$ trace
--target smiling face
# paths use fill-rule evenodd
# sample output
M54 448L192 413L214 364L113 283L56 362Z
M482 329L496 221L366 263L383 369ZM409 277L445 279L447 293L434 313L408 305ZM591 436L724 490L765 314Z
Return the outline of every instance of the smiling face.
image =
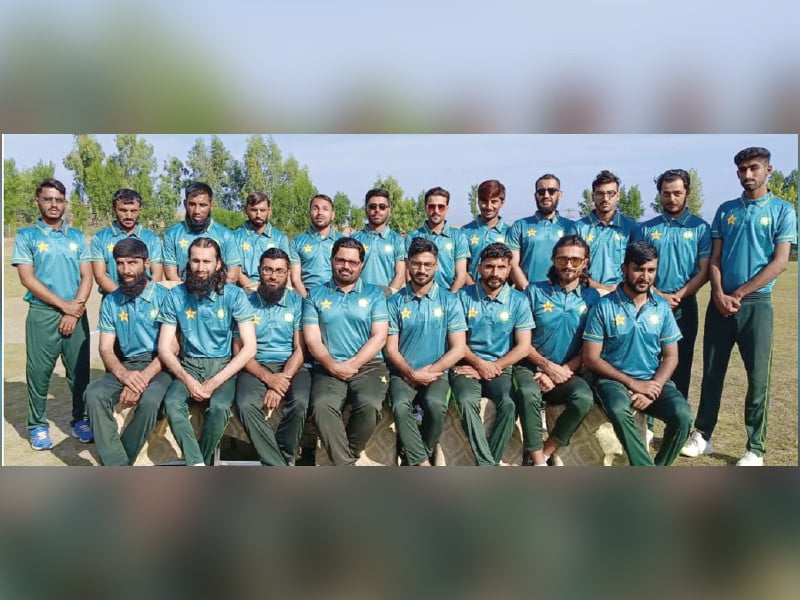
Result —
M446 217L449 207L448 200L445 196L437 195L432 195L428 197L425 205L425 209L429 223L433 227L437 227L441 225L445 222Z
M333 277L336 283L340 286L347 286L355 283L361 272L363 265L361 260L359 251L354 248L340 247L332 260L332 265Z
M500 209L501 209L504 203L504 196L494 196L487 198L478 198L478 206L481 217L484 222L491 222L498 218Z

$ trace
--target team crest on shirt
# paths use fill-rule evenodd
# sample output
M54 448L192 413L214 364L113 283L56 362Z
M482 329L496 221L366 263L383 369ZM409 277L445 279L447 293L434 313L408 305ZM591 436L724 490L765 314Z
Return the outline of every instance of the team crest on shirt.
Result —
M288 322L292 322L294 320L294 316L292 312L286 312L284 315L284 321Z
M617 242L618 241L622 240L622 235L618 233L616 233L614 234L614 238Z
M389 253L393 252L394 249L392 245L390 244L386 244L384 247L384 252Z
M363 308L367 307L369 303L367 298L360 298L357 303L359 307Z
M683 238L689 240L693 239L694 236L692 231L690 230L686 230L688 231L684 231L682 235Z
M445 244L445 248L449 251L450 251L453 249L453 245L452 242L448 242Z
M557 237L559 238L563 237L564 233L564 231L563 229L559 229L556 234Z
M216 313L216 317L221 320L225 318L225 310L221 307L217 309Z
M443 317L443 312L442 308L438 306L434 308L433 313L434 317L439 318Z
M70 250L75 251L79 250L78 249L78 245L74 242L71 242L69 245Z
M266 248L269 249L274 248L275 246L275 244L271 242L267 244Z
M157 319L158 313L158 308L154 307L150 309L149 313L149 317L153 320Z
M653 325L658 325L660 320L658 315L654 313L648 317L649 322Z
M506 311L501 311L497 317L501 320L499 321L505 322L509 320L510 316L510 314Z
M499 235L496 239L496 243L504 243L505 241L505 237Z
M762 216L759 220L759 224L764 227L765 227L769 226L770 222L770 217L766 216Z
M584 303L579 306L578 307L578 313L581 315L585 314L587 310L587 305Z

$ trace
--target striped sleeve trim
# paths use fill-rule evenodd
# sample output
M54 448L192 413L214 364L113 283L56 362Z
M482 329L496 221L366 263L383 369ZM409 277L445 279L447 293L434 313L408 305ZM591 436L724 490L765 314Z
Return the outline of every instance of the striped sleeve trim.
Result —
M114 327L102 324L98 324L98 330L102 332L111 333L116 333L116 329Z
M660 342L663 344L667 344L678 341L682 336L682 335L679 331L671 336L660 338Z
M601 334L596 334L584 331L583 338L584 340L593 341L597 341L602 342L604 338L605 337Z

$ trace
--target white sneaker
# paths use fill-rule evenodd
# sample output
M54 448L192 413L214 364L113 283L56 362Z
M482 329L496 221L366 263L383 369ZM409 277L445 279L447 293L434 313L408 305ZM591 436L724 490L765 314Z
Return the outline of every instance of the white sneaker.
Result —
M705 440L699 431L695 430L681 450L680 455L688 457L695 457L706 454L713 454L713 447L710 440Z
M736 462L737 466L756 466L758 467L763 466L763 457L757 455L750 451L747 451L741 459Z
M646 445L647 449L649 450L652 444L654 437L654 432L649 429L646 429L645 437Z

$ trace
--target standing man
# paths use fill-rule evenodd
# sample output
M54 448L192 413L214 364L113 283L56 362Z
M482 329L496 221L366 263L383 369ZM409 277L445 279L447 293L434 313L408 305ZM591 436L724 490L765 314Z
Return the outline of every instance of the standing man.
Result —
M231 414L235 391L235 375L256 355L256 342L253 323L254 315L242 289L227 283L219 245L213 239L201 237L194 240L188 248L189 260L186 266L186 282L172 289L160 313L159 358L175 377L166 394L164 405L170 427L184 455L186 465L199 466L211 464L215 448L221 439ZM196 439L189 418L189 402L208 402L200 440ZM235 324L243 345L240 352L232 358L232 333ZM174 353L178 327L182 333L180 359Z
M184 221L171 226L164 234L163 254L164 272L167 280L180 282L184 280L188 263L188 249L193 240L203 237L213 239L222 250L222 259L225 265L229 283L237 283L240 272L241 259L232 233L228 228L213 221L211 214L213 206L213 191L207 184L200 182L193 182L186 187L184 205L186 212Z
M506 234L506 243L512 252L511 280L520 291L527 289L530 284L547 279L551 261L551 252L554 245L573 225L573 221L561 216L557 210L562 194L559 178L555 175L548 173L539 177L535 183L535 202L538 210L531 216L515 221Z
M244 211L248 219L243 226L234 231L233 235L236 246L241 257L241 270L237 284L244 288L249 288L259 284L261 280L259 271L260 265L260 258L266 249L277 248L289 253L289 241L286 235L271 224L269 220L272 213L271 201L266 193L258 192L252 192L247 196L244 207Z
M334 243L331 257L333 277L329 282L311 288L303 303L303 335L309 352L317 362L312 371L313 416L323 443L334 465L354 465L375 429L387 390L388 372L381 353L388 333L388 318L386 300L382 289L359 280L365 254L362 244L351 237L342 237ZM346 429L342 419L342 410L346 399L352 403L352 410Z
M294 465L298 443L304 427L309 404L311 379L308 369L303 367L304 359L303 344L301 335L302 299L296 292L288 289L289 257L283 249L273 247L263 251L260 261L260 283L256 291L247 296L254 318L257 349L255 358L246 363L243 371L238 375L236 387L236 405L244 427L257 451L262 464L272 466ZM275 434L264 413L276 408L284 400L282 419ZM234 355L242 350L241 340L234 335L233 345Z
M376 188L367 192L365 199L365 210L367 222L363 229L354 233L352 237L362 243L365 249L365 260L361 278L364 282L382 287L388 296L395 293L406 284L406 258L405 239L397 232L392 230L388 224L391 209L388 190Z
M389 322L389 334L386 345L386 355L392 371L389 387L389 398L397 429L397 434L405 451L409 465L430 466L435 446L439 440L447 411L450 391L447 371L464 357L466 349L466 325L463 309L457 296L440 288L434 280L437 265L438 248L429 239L415 238L408 248L410 281L407 286L388 300ZM416 401L423 410L422 425L418 426L413 415L413 405Z
M583 363L597 375L595 390L632 466L668 466L674 461L687 437L691 423L691 408L670 379L678 361L677 341L682 337L668 302L651 290L658 266L658 251L647 242L635 242L627 247L622 268L624 278L621 286L602 298L590 313L583 335ZM654 460L650 458L646 445L635 426L633 408L665 422L665 433L660 449Z
M141 196L136 190L122 188L116 191L112 197L112 209L116 219L110 226L99 231L92 237L90 249L93 273L101 294L106 295L117 289L119 285L118 270L113 254L116 243L129 237L140 239L147 247L149 259L148 271L153 281L160 282L163 278L162 251L162 242L158 234L142 226L139 219L143 203Z
M682 451L683 455L692 457L713 452L711 439L717 420L724 381L733 345L738 345L747 375L748 385L744 403L747 438L746 451L737 466L762 466L766 437L773 322L771 291L777 277L786 269L792 244L797 242L796 214L792 206L769 191L767 183L772 170L770 151L761 147L749 147L736 154L737 175L744 191L740 197L723 203L717 210L711 227L712 251L710 261L711 301L706 312L703 355L704 360L700 402L691 438Z
M534 326L529 303L523 294L506 284L510 272L511 252L503 243L491 243L481 252L477 283L460 291L459 298L467 318L468 338L464 361L450 372L450 381L455 401L461 415L462 425L479 467L498 465L512 436L516 415L515 396L512 390L512 367L526 356L530 347L531 330ZM496 415L492 431L488 439L480 414L481 396L487 396L496 405ZM521 418L541 418L537 398L529 395L519 397Z
M506 189L504 185L496 180L486 180L479 185L477 191L477 197L479 216L461 229L467 238L469 245L470 256L467 266L467 284L472 285L478 281L478 268L480 253L490 243L504 243L506 234L509 226L498 213L504 204Z
M71 432L82 443L93 442L93 434L85 411L84 392L89 381L89 328L84 306L91 292L92 280L89 251L82 231L67 226L63 218L66 208L65 187L59 180L47 178L38 185L35 192L35 202L41 215L33 226L21 229L17 235L11 264L17 267L21 284L27 289L24 299L29 305L26 327L26 375L28 402L27 425L33 450L45 450L53 447L46 415L46 403L49 384L57 358L61 356L72 397Z
M167 289L148 278L149 258L147 244L133 236L120 239L114 246L113 257L116 264L118 288L105 296L102 302L98 328L100 332L99 352L107 372L100 378L90 383L86 391L85 400L93 431L101 466L121 466L132 465L156 424L163 398L172 380L158 357L159 312L169 293ZM112 410L118 401L122 407L135 407L133 418L120 437ZM119 359L113 350L117 339L123 360Z
M591 286L607 292L614 290L623 278L621 267L627 246L633 237L638 226L636 222L622 214L618 209L620 179L609 170L602 170L592 183L592 192L595 208L589 215L575 222L570 232L579 235L589 244L591 255L589 271Z
M335 216L333 201L328 195L318 194L311 199L310 206L310 215L311 225L308 230L292 239L289 252L292 286L305 299L311 287L328 282L331 277L331 252L335 241L343 236L335 230L332 224Z
M423 237L433 242L439 249L439 266L436 272L436 281L441 288L455 293L465 285L467 276L467 260L469 256L469 247L466 236L463 231L454 228L448 224L445 218L449 208L450 192L440 187L434 187L425 192L425 210L428 217L421 227L406 236L406 247L410 245L414 238Z

